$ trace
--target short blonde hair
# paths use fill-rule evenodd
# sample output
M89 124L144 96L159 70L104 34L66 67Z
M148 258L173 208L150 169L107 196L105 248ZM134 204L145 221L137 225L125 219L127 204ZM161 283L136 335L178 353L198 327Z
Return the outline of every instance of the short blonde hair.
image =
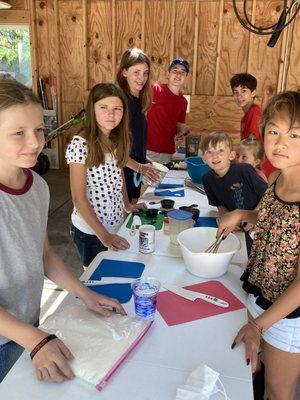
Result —
M212 132L202 138L200 146L201 150L203 154L211 147L216 148L217 144L223 142L227 144L231 152L232 150L233 152L233 141L229 134L225 132Z

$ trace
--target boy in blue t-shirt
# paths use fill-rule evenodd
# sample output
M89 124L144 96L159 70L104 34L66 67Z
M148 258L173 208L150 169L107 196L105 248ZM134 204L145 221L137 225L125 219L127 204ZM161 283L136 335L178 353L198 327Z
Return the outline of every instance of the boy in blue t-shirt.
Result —
M208 164L211 170L203 176L203 185L208 198L209 204L218 208L220 215L236 209L244 209L251 210L256 208L267 187L267 183L259 176L251 165L242 163L237 164L231 163L235 157L235 153L232 140L227 133L217 132L213 132L202 138L201 147L204 161Z

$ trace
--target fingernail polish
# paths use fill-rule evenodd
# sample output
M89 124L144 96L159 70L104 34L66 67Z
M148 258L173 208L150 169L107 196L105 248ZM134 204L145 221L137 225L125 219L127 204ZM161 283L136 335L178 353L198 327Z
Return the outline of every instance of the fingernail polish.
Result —
M236 343L234 341L231 346L231 350L232 349L236 346Z
M250 359L248 357L247 361L247 365L251 364L250 363Z

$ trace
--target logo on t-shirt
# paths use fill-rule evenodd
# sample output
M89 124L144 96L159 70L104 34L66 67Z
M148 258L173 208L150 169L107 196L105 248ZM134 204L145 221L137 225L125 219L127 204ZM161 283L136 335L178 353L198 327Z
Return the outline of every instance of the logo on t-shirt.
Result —
M239 183L233 183L230 187L230 189L234 191L234 201L236 208L240 209L244 209L244 203L243 194L242 187L243 189L243 185L242 181L241 183L237 182Z

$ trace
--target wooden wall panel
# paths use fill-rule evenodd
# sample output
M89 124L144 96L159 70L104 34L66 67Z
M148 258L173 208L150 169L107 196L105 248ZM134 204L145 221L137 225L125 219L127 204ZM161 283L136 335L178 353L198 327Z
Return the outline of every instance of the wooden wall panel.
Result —
M143 1L117 0L116 3L116 23L117 27L116 32L116 63L118 67L122 55L126 49L134 47L142 48L142 29Z
M27 1L25 0L8 0L9 4L11 5L11 9L26 9L28 8L27 3Z
M300 91L300 15L298 15L298 18L296 18L292 32L291 38L292 42L291 48L290 59L289 67L287 71L287 86L286 86L288 90L293 90Z
M213 95L214 91L217 54L217 43L219 20L218 21L220 4L217 2L200 2L199 7L199 31L198 38L197 61L196 94L203 95Z
M170 50L171 32L171 27L172 23L171 19L172 11L172 2L167 0L154 0L150 2L146 1L146 16L145 20L147 21L145 28L145 52L151 57L152 65L152 73L153 79L162 82L166 82L166 72L170 62L171 54Z
M232 97L214 96L192 96L191 103L191 111L188 115L187 121L194 126L199 127L202 129L213 129L225 131L234 131L239 129L240 124L240 120L243 114L241 110L237 108L237 106Z
M49 46L49 30L48 23L51 23L51 21L48 17L47 10L50 5L51 1L46 2L37 0L39 1L35 1L36 21L36 29L38 41L37 44L37 55L39 62L38 68L39 72L39 76L44 77L49 77L51 73L51 50ZM43 44L47 43L47 46L43 45Z
M183 88L183 93L191 93L192 91L193 60L194 51L191 40L194 36L195 28L194 20L195 18L195 14L196 2L191 3L190 1L182 1L178 2L175 2L175 8L174 31L174 45L173 54L171 54L171 59L178 56L187 60L190 65L190 69L189 78Z
M110 1L90 1L87 6L88 24L88 62L89 84L89 88L93 87L96 83L114 81L114 77L112 75L112 62L114 55L112 51L112 5Z
M59 37L61 76L61 97L62 101L68 101L72 102L76 99L80 100L84 99L84 89L83 85L84 73L84 67L83 29L82 2L78 0L72 1L64 0L59 2Z
M247 59L249 44L249 39L250 33L241 26L235 15L231 1L224 2L222 28L222 33L220 57L219 73L216 79L218 80L217 91L215 94L222 95L231 95L231 90L229 82L233 74L247 71ZM239 8L242 5L238 4Z
M265 36L254 35L253 42L252 55L250 56L249 69L249 73L253 74L257 79L258 83L257 90L257 94L262 97L262 103L264 107L272 95L276 93L278 80L278 76L281 59L282 34L274 48L271 48L266 45L270 37L265 35ZM278 19L282 10L282 1L263 1L257 2L255 17L255 25L262 25L266 26L274 24Z

